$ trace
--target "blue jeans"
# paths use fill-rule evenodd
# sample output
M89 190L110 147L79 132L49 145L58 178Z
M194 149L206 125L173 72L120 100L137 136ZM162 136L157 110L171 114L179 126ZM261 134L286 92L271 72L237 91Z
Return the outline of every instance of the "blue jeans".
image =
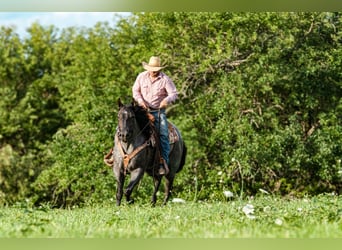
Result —
M160 112L156 111L150 111L150 112L155 118L154 124L158 133L159 133L160 142L161 150L161 154L162 158L166 161L167 165L169 165L169 159L170 147L169 140L168 127L168 123L165 111L165 109L161 109ZM159 119L160 117L160 121L159 123Z

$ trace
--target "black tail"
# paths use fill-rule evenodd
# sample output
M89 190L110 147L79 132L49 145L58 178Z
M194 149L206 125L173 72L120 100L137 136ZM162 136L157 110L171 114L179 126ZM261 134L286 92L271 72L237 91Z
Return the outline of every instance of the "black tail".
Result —
M183 140L183 150L181 158L180 165L176 173L180 172L183 168L183 167L185 164L186 157L187 153L187 148Z

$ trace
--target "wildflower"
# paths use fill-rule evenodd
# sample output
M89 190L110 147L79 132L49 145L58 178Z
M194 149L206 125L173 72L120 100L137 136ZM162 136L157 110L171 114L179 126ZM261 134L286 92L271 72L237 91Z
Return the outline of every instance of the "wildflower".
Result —
M263 208L263 211L266 212L270 212L271 209L270 206L267 206Z
M283 223L284 222L280 219L278 217L275 221L275 224L281 226Z
M269 192L263 189L259 188L259 191L265 194L269 194Z
M242 210L246 215L248 214L250 214L254 213L254 206L250 204L248 204L246 205L242 208Z
M302 212L303 209L302 208L298 208L297 210L298 212Z
M250 204L245 205L242 209L242 210L249 219L254 219L257 218L253 215L254 211L254 206Z
M222 173L224 172L220 171L218 173L219 176L223 174Z
M184 200L180 198L173 198L172 202L175 203L185 203L185 200Z
M251 219L255 219L257 217L254 215L249 214L245 216L247 216L247 218Z
M234 197L234 195L231 191L227 190L222 192L224 193L224 194L226 198L230 198Z

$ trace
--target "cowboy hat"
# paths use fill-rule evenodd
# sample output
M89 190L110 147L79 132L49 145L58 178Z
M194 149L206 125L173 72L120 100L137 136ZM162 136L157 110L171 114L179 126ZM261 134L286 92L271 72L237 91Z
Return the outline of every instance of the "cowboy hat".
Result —
M148 71L159 71L167 66L161 66L160 59L159 57L153 56L151 58L150 56L149 63L143 62L142 64L145 70L146 69Z

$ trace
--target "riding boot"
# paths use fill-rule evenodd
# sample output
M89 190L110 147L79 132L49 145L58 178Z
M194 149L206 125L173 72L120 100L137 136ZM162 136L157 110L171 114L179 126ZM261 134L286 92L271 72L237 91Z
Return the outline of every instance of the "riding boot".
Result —
M159 167L159 175L163 176L168 174L169 173L169 169L166 162L162 157L161 160Z

